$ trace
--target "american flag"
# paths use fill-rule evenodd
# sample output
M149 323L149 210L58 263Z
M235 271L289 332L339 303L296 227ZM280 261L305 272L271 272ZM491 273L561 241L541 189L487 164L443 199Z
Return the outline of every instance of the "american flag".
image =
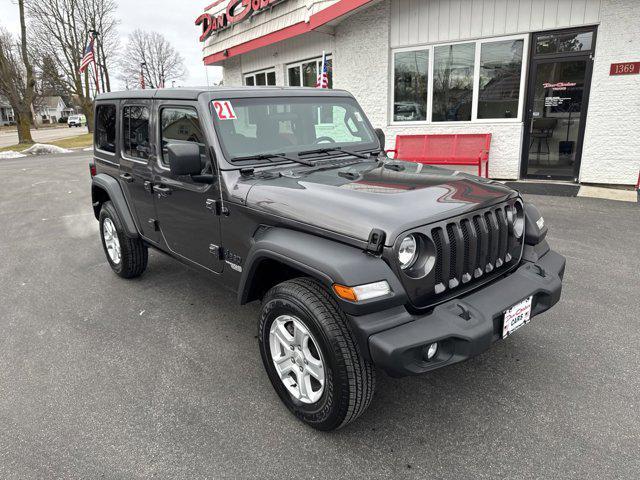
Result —
M79 73L83 73L88 67L91 63L95 63L94 47L94 43L95 39L91 32L89 38L89 42L85 49L83 58L82 58L79 70Z
M317 81L316 88L327 89L329 88L329 81L328 72L327 57L325 52L323 52L322 63L319 75Z

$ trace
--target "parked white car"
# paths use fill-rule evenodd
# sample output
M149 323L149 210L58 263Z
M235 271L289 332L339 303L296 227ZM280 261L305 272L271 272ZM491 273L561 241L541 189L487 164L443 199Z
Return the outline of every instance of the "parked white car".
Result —
M68 124L69 128L74 127L81 127L86 125L87 123L86 116L84 115L71 115L68 119Z

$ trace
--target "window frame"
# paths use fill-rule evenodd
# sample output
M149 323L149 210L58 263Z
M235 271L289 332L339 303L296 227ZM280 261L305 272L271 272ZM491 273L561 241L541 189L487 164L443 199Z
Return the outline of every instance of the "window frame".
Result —
M286 64L286 73L285 78L286 82L286 86L291 86L289 83L289 69L293 68L297 68L299 70L301 83L300 88L315 88L313 87L306 87L302 84L303 82L302 65L315 61L316 63L317 72L319 72L322 65L323 56L313 57L292 63ZM331 60L332 64L332 81L333 79L333 70L335 66L333 62L333 54L329 53L325 55L327 60Z
M164 109L178 109L191 110L195 112L201 127L205 126L204 125L201 120L199 109L194 104L184 104L167 103L157 105L157 126L158 138L157 147L158 151L157 158L157 164L159 168L165 171L170 171L169 165L164 165L164 160L162 146L163 135L162 114ZM206 133L203 127L202 129L205 141L205 147L208 148L208 143L206 140ZM212 168L216 169L213 165Z
M144 165L148 165L153 152L150 147L148 156L146 160L138 159L129 156L125 154L125 138L124 125L125 127L124 117L125 109L135 107L146 108L148 111L148 124L149 144L152 145L151 139L152 127L152 109L151 105L142 103L129 103L127 102L121 106L120 113L120 137L122 140L120 143L120 157L128 161Z
M98 148L95 139L95 132L94 135L94 147L95 151L101 154L116 158L118 150L118 145L123 142L119 142L119 111L118 104L114 103L104 102L106 103L100 103L96 105L96 109L94 117L94 132L98 131L97 130L97 122L99 118L97 114L98 108L105 106L112 106L115 110L115 151L111 152ZM118 164L118 162L113 162L114 164Z
M265 82L268 77L268 73L273 73L275 77L275 84L271 85L265 84L265 86L277 86L277 76L275 67L270 67L268 68L254 71L243 74L243 82L244 86L248 86L246 82L247 78L252 77L254 80L254 86L258 86L255 79L256 75L264 73L265 75Z
M460 125L501 123L511 124L522 123L526 99L526 82L529 53L530 34L518 34L505 36L427 44L391 49L390 54L390 78L389 83L390 87L390 102L387 114L389 126ZM479 87L480 81L480 63L483 44L507 41L511 40L523 40L523 46L520 85L518 102L517 117L511 118L478 118ZM475 44L475 49L472 102L471 120L459 121L432 121L433 106L434 52L435 47L448 46L457 44ZM396 53L428 50L428 87L426 121L394 121L395 91L395 57Z

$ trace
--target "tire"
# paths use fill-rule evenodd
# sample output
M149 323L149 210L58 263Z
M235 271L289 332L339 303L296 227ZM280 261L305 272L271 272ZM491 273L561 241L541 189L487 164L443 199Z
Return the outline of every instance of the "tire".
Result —
M339 429L358 418L369 407L375 388L375 372L373 366L362 356L346 318L329 292L317 281L307 278L300 278L284 282L272 288L263 299L259 331L260 351L265 368L273 386L283 402L294 415L313 428L324 431ZM306 403L296 398L285 384L276 368L276 362L272 354L272 341L276 341L278 350L281 345L272 335L272 327L277 328L287 317L298 321L309 331L311 340L317 343L318 354L313 354L324 366L324 384L320 397L311 404L311 398L306 398ZM297 368L303 371L304 365L296 366L297 358L292 355L290 367L282 361L283 368L293 368L290 384L295 385L300 379ZM283 347L281 352L275 352L276 356L298 353L295 346L290 353Z
M108 201L103 204L99 216L100 236L106 257L113 271L121 277L128 279L138 277L143 274L147 266L148 260L148 250L143 241L139 238L129 238L126 234L118 214L112 203ZM119 259L112 256L107 245L107 240L105 232L105 223L108 223L107 230L111 228L113 232L112 238L117 239L117 243L119 247Z

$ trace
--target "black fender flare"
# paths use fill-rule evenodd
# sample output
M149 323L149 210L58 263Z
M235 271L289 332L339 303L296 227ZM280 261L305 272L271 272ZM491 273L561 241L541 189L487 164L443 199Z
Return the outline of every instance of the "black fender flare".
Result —
M238 290L238 299L241 305L247 303L253 282L260 280L254 278L260 264L264 259L274 260L300 271L322 283L331 291L334 283L349 286L356 286L386 280L390 285L392 293L388 296L363 302L357 304L343 300L335 296L342 309L347 313L354 315L361 315L407 303L407 296L401 283L392 270L381 257L372 255L361 249L311 234L290 229L273 227L259 229L253 240L253 244L247 256Z
M98 174L92 178L92 184L91 188L92 194L92 200L94 207L94 212L97 218L99 217L100 189L106 194L116 210L125 228L127 236L131 238L135 238L139 237L139 233L119 182L111 176L106 174Z

